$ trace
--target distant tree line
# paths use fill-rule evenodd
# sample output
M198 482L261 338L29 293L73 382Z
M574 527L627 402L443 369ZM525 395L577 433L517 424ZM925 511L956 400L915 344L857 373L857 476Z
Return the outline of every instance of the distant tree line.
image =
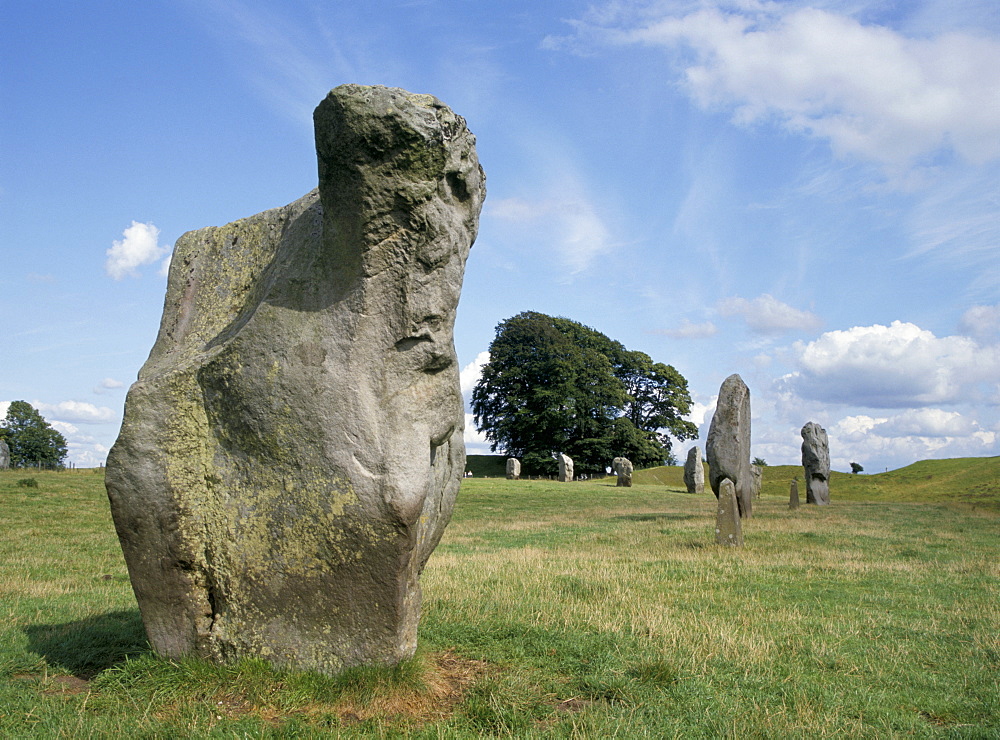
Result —
M0 423L0 438L9 446L11 467L28 467L59 468L63 466L67 453L67 444L65 438L47 422L35 408L25 401L12 401L6 415Z
M576 473L603 473L614 457L625 456L639 468L676 461L671 451L671 437L681 440L698 437L697 425L682 418L692 410L686 379L672 366L654 361L644 352L628 350L624 345L589 327L569 319L528 311L502 321L489 348L490 359L472 393L472 407L476 426L489 440L492 450L521 459L526 474L554 474L558 466L552 455L562 452L574 459Z

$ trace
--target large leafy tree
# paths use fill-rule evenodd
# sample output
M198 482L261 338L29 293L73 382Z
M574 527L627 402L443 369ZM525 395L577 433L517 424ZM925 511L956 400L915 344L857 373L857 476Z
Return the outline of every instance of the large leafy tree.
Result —
M472 405L477 427L485 434L493 449L520 458L528 470L544 473L555 471L553 453L563 452L574 458L578 472L602 472L614 457L624 455L640 466L658 464L670 457L671 436L684 440L698 434L695 425L680 418L691 410L685 379L671 366L653 362L645 353L628 351L624 345L580 323L535 312L524 312L500 323L490 349L490 359L473 391Z
M51 427L37 410L25 401L12 401L5 417L0 424L0 436L7 444L10 450L10 462L12 467L61 467L67 454L66 441L62 434Z

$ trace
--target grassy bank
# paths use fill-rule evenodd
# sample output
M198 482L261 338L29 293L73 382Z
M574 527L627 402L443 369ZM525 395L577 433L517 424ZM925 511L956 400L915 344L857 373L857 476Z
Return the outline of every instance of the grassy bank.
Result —
M835 493L831 507L787 510L787 483L769 495L765 472L765 490L740 551L718 549L713 543L714 498L677 492L678 485L651 484L616 490L612 481L567 484L477 479L465 480L452 523L424 573L424 608L418 657L396 669L362 669L337 678L283 673L251 660L225 667L160 660L148 652L104 498L101 475L87 472L33 474L39 488L18 487L19 472L0 475L0 737L100 737L127 733L132 737L306 737L322 735L390 737L834 737L997 737L1000 733L1000 550L996 510L941 502L860 501Z
M921 461L900 469L874 474L854 474L832 471L830 483L831 497L836 501L951 503L965 505L971 508L986 508L1000 513L1000 457L985 458L963 458ZM791 480L797 477L800 482L800 497L805 501L804 475L802 466L768 466L763 469L762 497L787 499ZM637 471L634 477L636 483L662 485L684 491L683 467L669 466Z

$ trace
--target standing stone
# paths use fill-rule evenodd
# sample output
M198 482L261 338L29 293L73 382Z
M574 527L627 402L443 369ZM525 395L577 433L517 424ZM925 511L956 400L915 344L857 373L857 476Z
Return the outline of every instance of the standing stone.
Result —
M573 460L567 455L560 453L558 457L559 472L558 479L561 482L572 482L574 479L574 467Z
M830 463L828 438L826 430L814 422L809 422L801 429L801 435L803 439L802 448L802 462L805 472L807 492L807 504L826 505L830 504L829 489Z
M694 446L689 450L684 468L684 482L688 493L695 493L699 494L704 492L704 469L700 447Z
M707 442L707 454L711 488L718 498L722 480L728 478L734 483L741 518L752 517L753 492L750 467L751 420L749 390L738 374L733 374L726 379L721 386L716 410L710 426Z
M735 487L731 480L725 478L720 483L716 524L716 543L727 546L742 547L744 543L741 521Z
M612 470L616 476L620 474L623 461L627 458L621 457L614 457L612 464Z
M0 469L8 469L10 466L10 450L8 445L5 440L0 439Z
M414 654L421 599L418 577L450 518L464 469L464 414L452 331L465 267L485 192L483 175L466 122L435 98L398 89L345 85L332 90L314 111L320 187L285 207L181 236L174 250L159 337L128 396L122 430L107 462L107 486L117 531L149 638L157 652L170 658L193 654L222 662L254 655L280 666L332 673L356 664L391 664Z
M763 468L759 466L751 464L750 468L753 494L753 498L757 499L761 496L762 486Z
M799 500L798 485L797 479L793 479L791 482L790 488L789 509L795 509L799 508L800 502Z
M632 487L632 477L634 469L633 464L626 458L622 457L620 458L615 458L616 464L615 471L617 475L616 487Z
M511 480L520 480L521 465L519 460L513 457L506 460L506 479Z

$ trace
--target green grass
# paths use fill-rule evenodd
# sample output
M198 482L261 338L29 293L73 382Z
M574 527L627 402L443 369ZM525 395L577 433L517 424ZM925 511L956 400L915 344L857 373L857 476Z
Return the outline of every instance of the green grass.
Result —
M35 473L39 488L17 487L17 471L0 472L0 736L5 737L362 737L1000 737L1000 516L994 459L921 463L889 474L834 477L831 506L787 509L787 468L770 467L741 551L713 545L714 497L683 494L677 467L638 472L666 482L616 489L613 480L572 484L475 478L464 482L452 522L423 575L424 607L418 656L396 668L360 668L337 677L281 672L257 660L221 667L194 660L166 661L149 653L109 516L100 473Z

